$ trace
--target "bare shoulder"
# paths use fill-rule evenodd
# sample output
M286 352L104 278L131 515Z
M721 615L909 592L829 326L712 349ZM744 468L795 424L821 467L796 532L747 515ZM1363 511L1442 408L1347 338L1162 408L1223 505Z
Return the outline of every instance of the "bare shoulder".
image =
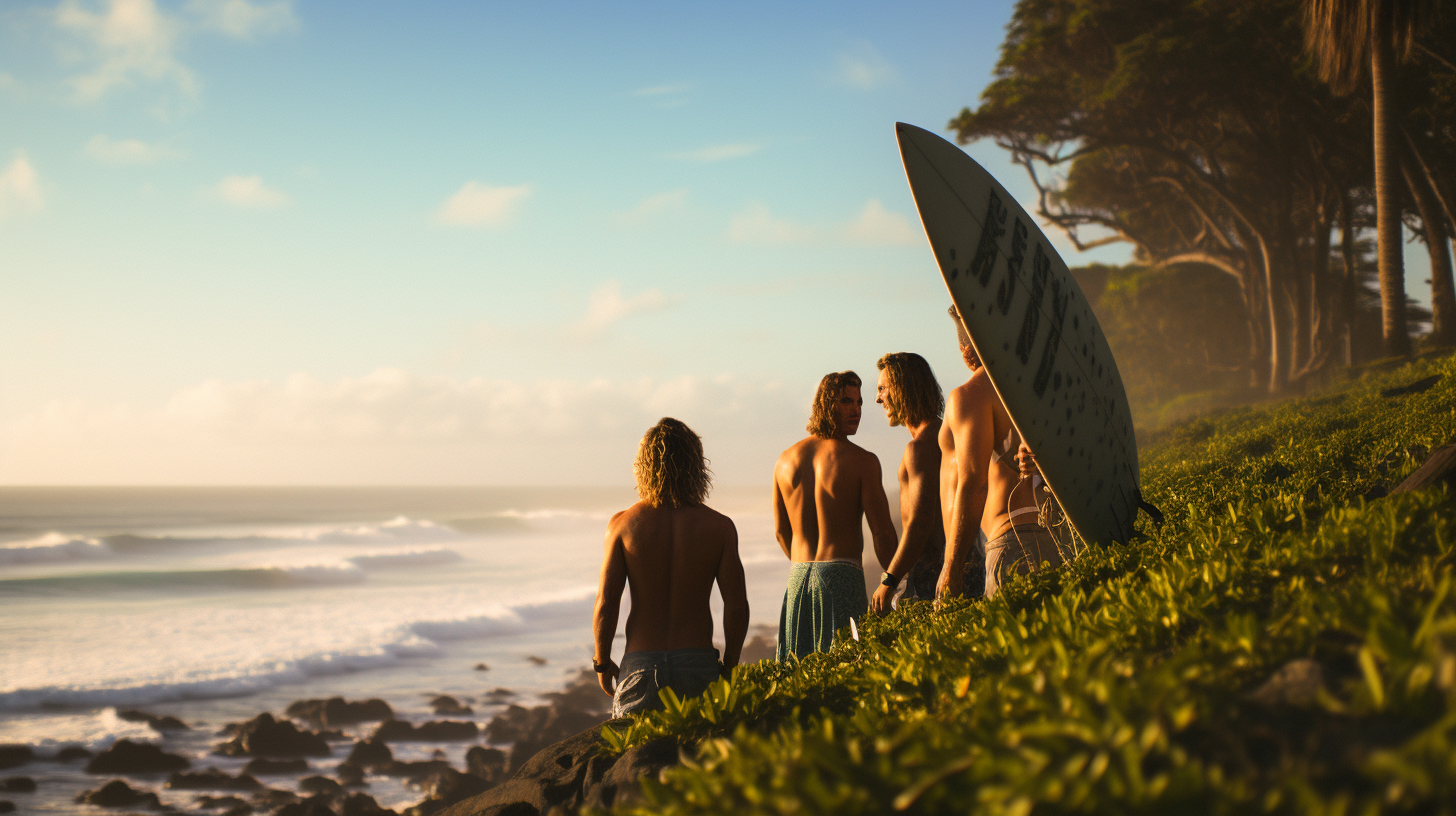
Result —
M850 462L858 469L877 473L881 470L879 460L876 454L848 440L837 441L836 453L842 460Z
M811 436L803 439L788 448L781 453L775 463L776 474L783 471L793 472L802 467L805 461L813 458L817 445L821 440Z
M607 526L608 533L619 535L627 531L640 521L645 514L653 508L640 501L627 508L614 514L610 519Z
M939 442L939 422L937 425L929 429L918 437L912 439L907 445L903 462L908 469L914 472L933 470L938 467L941 456L941 448Z
M730 517L706 505L701 505L694 509L701 519L701 523L715 534L721 535L736 534L736 527Z

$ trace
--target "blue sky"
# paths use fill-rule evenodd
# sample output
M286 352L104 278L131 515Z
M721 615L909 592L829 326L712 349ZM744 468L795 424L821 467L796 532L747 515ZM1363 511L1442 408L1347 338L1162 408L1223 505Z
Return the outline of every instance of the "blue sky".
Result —
M900 167L891 124L902 119L937 131L989 81L1012 3L636 5L330 2L267 0L55 0L0 6L0 388L0 483L608 483L628 481L635 440L659 415L673 414L699 429L722 482L765 484L775 453L802 435L807 401L823 372L852 368L872 380L876 357L898 349L924 353L948 388L963 375L943 310L946 299ZM904 438L870 405L861 440L894 464ZM1021 175L992 144L968 150L1029 204ZM1126 259L1126 249L1077 256L1055 235L1070 264Z

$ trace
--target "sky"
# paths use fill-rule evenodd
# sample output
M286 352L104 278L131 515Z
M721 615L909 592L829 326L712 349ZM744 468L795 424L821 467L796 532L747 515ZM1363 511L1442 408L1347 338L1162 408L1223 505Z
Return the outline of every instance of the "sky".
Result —
M775 455L802 436L813 391L823 373L853 368L872 386L877 357L892 350L922 353L947 389L963 380L943 286L916 216L892 130L897 120L938 131L990 81L1012 2L605 4L311 2L307 0L6 0L0 17L0 484L629 484L636 441L659 416L677 416L700 433L720 484L768 484ZM870 400L858 439L892 469L907 438ZM982 142L966 148L1031 210L1031 187L1003 150ZM1048 235L1070 265L1128 260L1124 246L1077 254L1059 234ZM1417 252L1407 252L1413 297L1428 299Z

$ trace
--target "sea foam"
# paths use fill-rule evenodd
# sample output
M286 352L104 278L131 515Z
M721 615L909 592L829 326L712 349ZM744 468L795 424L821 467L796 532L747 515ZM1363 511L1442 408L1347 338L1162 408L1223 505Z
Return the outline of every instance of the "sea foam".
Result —
M49 532L36 538L7 544L0 547L0 566L59 562L110 557L113 553L107 545L97 539L74 537L57 532Z

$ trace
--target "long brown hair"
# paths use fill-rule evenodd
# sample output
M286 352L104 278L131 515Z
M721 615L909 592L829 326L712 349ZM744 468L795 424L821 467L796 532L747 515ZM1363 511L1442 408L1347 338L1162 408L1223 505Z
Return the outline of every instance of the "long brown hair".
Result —
M939 385L928 363L918 354L906 352L884 354L877 363L877 368L884 373L888 388L885 400L891 426L905 425L910 426L917 425L929 419L942 417L944 409L944 398Z
M836 434L838 421L837 405L847 387L861 387L862 380L852 371L826 374L819 384L807 429L811 435L824 439L832 438Z
M711 486L711 474L700 437L684 423L674 418L664 417L643 435L634 464L637 493L643 502L653 507L676 508L703 504Z

